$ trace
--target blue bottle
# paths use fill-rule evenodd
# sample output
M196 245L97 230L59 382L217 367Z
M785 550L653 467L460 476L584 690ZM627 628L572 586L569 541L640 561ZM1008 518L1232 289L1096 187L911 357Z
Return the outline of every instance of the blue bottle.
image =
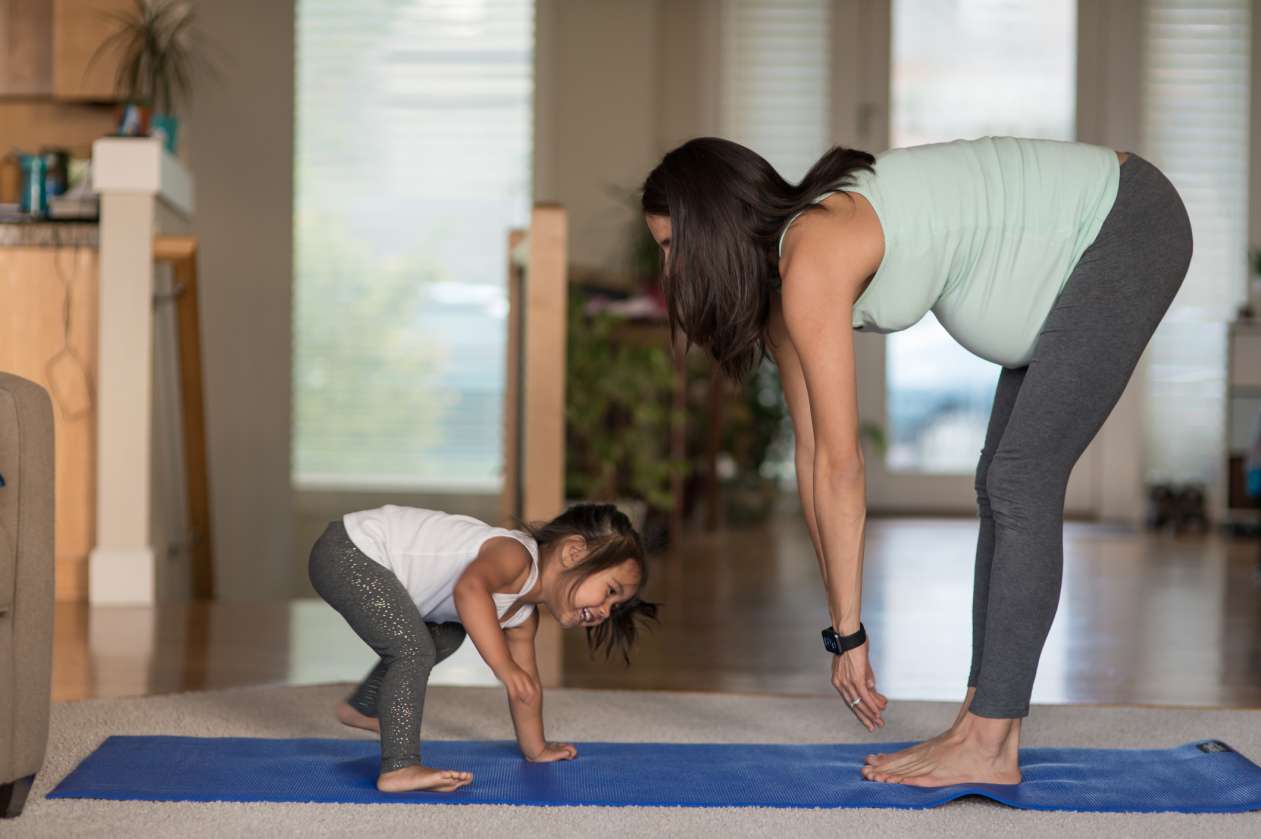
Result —
M47 215L47 202L46 181L47 167L45 157L39 154L25 154L20 157L22 173L22 189L20 201L20 211L35 217L43 217Z

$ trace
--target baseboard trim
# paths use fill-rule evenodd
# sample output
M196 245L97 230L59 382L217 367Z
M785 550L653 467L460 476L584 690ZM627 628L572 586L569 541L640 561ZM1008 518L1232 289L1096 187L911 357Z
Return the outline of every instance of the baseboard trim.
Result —
M155 555L152 547L147 546L140 548L119 549L115 548L93 548L89 558L89 575L88 598L93 605L142 605L155 603L156 597L155 572Z

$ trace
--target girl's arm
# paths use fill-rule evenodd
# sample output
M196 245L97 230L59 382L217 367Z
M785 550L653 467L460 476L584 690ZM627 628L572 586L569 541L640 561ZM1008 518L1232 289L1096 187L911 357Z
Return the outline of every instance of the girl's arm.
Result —
M532 701L520 701L510 694L509 699L510 711L518 743L524 757L531 761L546 762L576 757L576 750L572 745L548 743L545 738L542 713L543 697L541 688ZM539 622L538 612L536 608L523 624L503 631L511 656L518 667L529 675L537 686L539 682L535 653L535 643Z
M467 567L454 587L454 601L462 624L481 656L516 701L530 702L538 692L537 680L517 665L510 653L492 595L496 591L523 585L530 568L531 559L525 547L515 540L507 537L499 537L487 541L474 561Z

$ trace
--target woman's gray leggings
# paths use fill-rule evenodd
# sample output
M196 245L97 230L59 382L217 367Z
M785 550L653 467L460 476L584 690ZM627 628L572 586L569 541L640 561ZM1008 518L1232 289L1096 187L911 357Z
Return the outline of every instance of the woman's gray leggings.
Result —
M346 701L364 715L379 718L382 773L420 763L420 734L425 694L431 669L461 646L466 632L460 623L427 624L402 584L393 573L362 553L349 538L341 520L331 523L312 549L309 562L309 576L318 594L342 615L357 635L381 657L379 662Z
M972 664L968 684L977 688L969 710L985 718L1026 717L1039 657L1058 605L1062 574L1064 496L1070 472L1119 399L1148 342L1181 285L1192 257L1191 227L1184 205L1171 183L1154 165L1132 154L1121 166L1118 196L1095 241L1084 251L1042 328L1029 365L1018 369L1002 369L976 477L980 525L975 567Z

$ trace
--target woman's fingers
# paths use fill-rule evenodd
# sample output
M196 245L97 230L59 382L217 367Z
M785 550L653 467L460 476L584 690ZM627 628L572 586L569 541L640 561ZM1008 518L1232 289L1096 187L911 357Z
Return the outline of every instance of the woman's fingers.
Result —
M880 718L879 713L871 697L862 688L860 684L855 684L850 688L852 698L850 699L851 709L859 719L869 730L873 730L883 724Z
M884 695L876 691L876 681L874 672L869 665L868 670L867 686L872 695L878 701L878 707L882 710L887 707L888 701Z
M875 674L870 664L869 653L869 644L865 644L848 653L854 657L853 665L859 679L857 694L870 711L873 719L878 726L883 727L884 723L880 712L887 706L887 700L875 690Z
M870 690L864 685L860 683L855 689L860 702L857 707L864 709L867 717L875 727L883 727L884 723L880 713L885 705L875 698L879 695Z
M838 693L857 719L861 723L870 730L874 730L880 722L870 698L864 698L858 688L858 683L851 681L847 682L843 681L836 686Z
M875 689L875 676L869 665L866 645L833 658L832 684L859 722L872 731L885 725L881 713L887 706L887 699Z
M833 677L833 685L859 722L871 731L884 725L881 712L887 704L887 700L874 690L874 676L866 659L865 646L839 656L834 660Z

